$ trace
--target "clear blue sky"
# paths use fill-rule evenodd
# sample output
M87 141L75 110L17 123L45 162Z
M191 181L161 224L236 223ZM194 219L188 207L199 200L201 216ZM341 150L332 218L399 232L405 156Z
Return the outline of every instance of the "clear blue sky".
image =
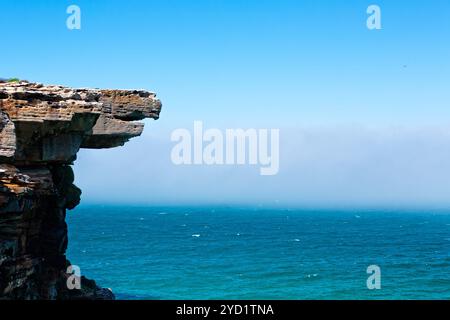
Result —
M450 2L446 0L425 1L305 0L207 0L113 1L109 0L37 1L0 0L1 52L0 77L18 77L34 81L82 87L142 88L158 92L164 106L160 121L149 124L145 135L126 148L144 158L136 170L144 171L150 161L162 161L157 182L172 181L165 189L150 187L152 175L137 183L139 190L125 197L131 201L145 200L174 203L173 191L190 189L184 200L200 201L205 191L215 201L239 202L240 187L255 190L251 201L284 201L291 203L363 203L408 203L414 196L403 188L416 182L417 195L425 197L421 203L445 203L448 186L444 166L447 154L441 156L439 171L423 173L426 168L436 167L426 154L431 145L441 152L450 146L440 133L450 122ZM210 187L209 176L220 176L221 169L190 169L172 168L169 163L170 133L173 128L192 126L193 120L203 120L207 126L234 127L267 126L298 132L283 138L291 151L297 150L295 154L286 154L279 177L246 183L252 179L234 171L225 173L230 180L224 181L216 193ZM126 162L122 148L112 151L83 152L80 157L78 180L90 200L107 200L106 192L100 192L101 180L89 179L93 173L103 174L109 185L110 167L90 169L92 161L102 163L112 154ZM380 5L382 12L382 31L369 31L366 27L366 8L372 4ZM66 7L72 4L79 5L82 13L82 30L71 31L66 28ZM198 179L196 186L164 176L175 171L186 180ZM382 170L374 175L374 158L389 158ZM336 137L342 137L345 158L336 158ZM403 173L401 164L411 165L410 157L421 157L416 165ZM302 197L279 186L298 186L302 191ZM366 147L366 158L361 159L360 143ZM406 127L399 136L391 126ZM389 149L372 144L379 138ZM138 153L143 144L149 148L146 154ZM362 141L356 141L353 131L362 135ZM416 174L424 174L412 182L407 180ZM399 174L395 181L379 179L380 175L390 179ZM301 132L305 135L304 145L299 145ZM324 159L333 159L330 163L320 165ZM349 169L342 174L342 162ZM387 184L396 186L387 192ZM391 166L399 160L399 168ZM425 184L433 187L424 191Z
M0 0L0 26L2 30L1 76L16 76L37 81L78 86L109 87L143 87L156 91L167 106L166 112L183 119L230 117L237 113L242 118L265 121L269 112L271 120L281 123L329 119L386 121L391 119L408 120L438 119L449 116L450 32L450 2L446 0L382 1L355 0L337 1L293 0L289 1L247 0L198 0L194 1L172 0L90 1L76 0L70 1ZM373 2L381 6L383 31L369 31L366 27L366 8ZM75 3L82 9L82 31L70 31L65 27L66 7Z

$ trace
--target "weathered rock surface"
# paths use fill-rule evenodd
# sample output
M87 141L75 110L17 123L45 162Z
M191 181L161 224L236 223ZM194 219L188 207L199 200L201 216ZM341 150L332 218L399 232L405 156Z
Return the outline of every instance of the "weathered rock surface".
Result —
M80 148L108 148L120 146L142 133L143 124L134 121L146 118L158 119L162 104L152 92L134 90L111 90L75 89L24 82L12 83L0 82L0 299L113 299L114 295L109 290L100 288L93 281L82 278L82 290L69 290L66 283L69 276L66 272L70 263L65 256L68 240L65 220L66 210L75 208L80 201L81 190L73 184L74 178L71 166Z

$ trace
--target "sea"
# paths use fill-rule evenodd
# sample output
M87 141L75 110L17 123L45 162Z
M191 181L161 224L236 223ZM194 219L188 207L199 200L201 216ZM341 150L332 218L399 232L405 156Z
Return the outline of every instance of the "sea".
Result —
M66 214L70 234L67 255L72 264L80 267L82 275L95 280L100 286L112 289L118 299L130 300L141 299L263 299L314 300L325 299L450 299L450 211L341 210L281 209L224 207L154 207L82 205Z

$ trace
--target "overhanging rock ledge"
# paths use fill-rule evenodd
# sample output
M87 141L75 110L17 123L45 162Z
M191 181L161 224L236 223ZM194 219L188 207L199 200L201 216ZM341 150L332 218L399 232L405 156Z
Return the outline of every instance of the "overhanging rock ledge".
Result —
M80 203L81 190L73 184L74 176L71 166L80 148L109 148L121 146L131 138L139 136L143 130L143 124L136 121L146 118L158 119L162 105L154 93L142 90L121 90L75 89L60 86L46 85L21 81L11 83L0 80L0 299L115 299L111 290L98 287L95 282L82 277L81 290L68 290L67 279L72 275L67 273L67 268L70 264L65 255L68 242L65 218L67 208L72 209Z

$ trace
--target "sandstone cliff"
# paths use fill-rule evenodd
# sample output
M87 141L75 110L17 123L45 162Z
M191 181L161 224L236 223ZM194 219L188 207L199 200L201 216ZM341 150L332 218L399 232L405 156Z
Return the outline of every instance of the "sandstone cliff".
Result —
M75 89L24 82L10 83L0 81L0 299L113 299L114 295L109 290L100 288L93 281L82 278L82 290L68 290L66 280L70 275L65 272L70 264L65 255L68 242L65 219L66 211L74 208L80 201L81 190L73 184L74 178L71 166L80 148L108 148L120 146L142 133L143 124L136 121L146 118L158 119L162 104L152 92L133 90L109 90Z

